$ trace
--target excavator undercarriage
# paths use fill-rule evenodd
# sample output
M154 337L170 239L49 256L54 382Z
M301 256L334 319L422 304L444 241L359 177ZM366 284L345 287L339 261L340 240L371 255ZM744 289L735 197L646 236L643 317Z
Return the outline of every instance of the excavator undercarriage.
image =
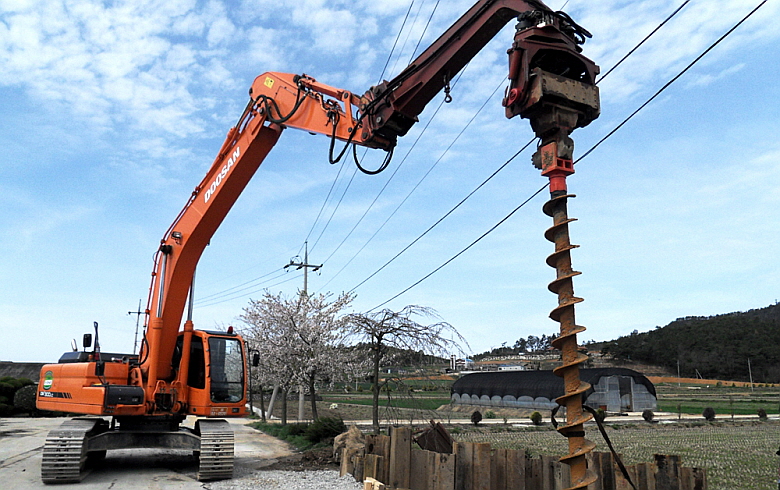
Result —
M66 421L60 427L49 432L44 445L41 469L41 476L44 483L71 483L80 482L92 464L104 460L108 450L150 448L189 451L199 459L197 477L199 481L226 479L233 478L234 434L227 420L211 419L198 419L193 427L166 428L160 421L149 424L145 417L137 420L127 420L117 428L112 428L106 419L98 417L82 417Z

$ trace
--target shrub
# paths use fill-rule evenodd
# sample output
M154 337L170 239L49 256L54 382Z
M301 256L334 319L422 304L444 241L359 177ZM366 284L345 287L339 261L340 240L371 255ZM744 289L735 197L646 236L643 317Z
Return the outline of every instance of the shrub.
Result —
M471 417L471 421L475 426L479 424L479 423L482 419L482 415L480 411L476 411L472 413Z
M292 424L288 424L285 429L287 434L291 436L300 436L304 435L309 425L310 424L304 423L296 423Z
M338 417L320 417L307 427L304 434L307 440L315 444L334 437L348 430L342 419Z
M4 397L12 398L17 388L9 382L5 381L0 381L0 396L6 396Z
M538 426L542 424L542 416L540 412L536 411L534 411L529 417L533 424Z
M759 419L763 421L767 420L768 417L767 414L766 410L763 408L759 408L757 411Z
M13 403L16 410L33 415L37 410L36 404L37 386L33 385L27 385L17 390L13 399Z
M647 409L642 412L642 416L645 421L649 423L653 421L654 417L654 413L651 409Z
M716 417L716 414L714 409L710 407L708 407L703 410L702 415L707 421L714 421Z
M490 419L495 419L496 417L495 411L489 410L485 412L485 418Z

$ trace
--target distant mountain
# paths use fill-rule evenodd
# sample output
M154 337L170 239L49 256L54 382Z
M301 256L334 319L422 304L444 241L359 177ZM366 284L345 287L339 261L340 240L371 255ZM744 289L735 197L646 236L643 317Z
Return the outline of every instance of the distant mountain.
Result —
M628 360L663 366L675 372L679 363L681 377L702 377L712 379L749 380L749 361L754 383L780 383L780 305L776 304L765 308L708 317L688 317L680 318L663 327L644 333L635 332L605 344L601 352L612 355L616 360Z

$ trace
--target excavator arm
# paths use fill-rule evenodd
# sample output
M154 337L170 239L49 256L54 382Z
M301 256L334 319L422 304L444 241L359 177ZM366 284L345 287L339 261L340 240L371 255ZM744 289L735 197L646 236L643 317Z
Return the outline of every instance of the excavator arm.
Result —
M598 96L594 81L599 69L593 62L581 55L580 44L591 35L562 12L554 12L541 2L530 0L484 0L478 2L396 77L373 87L364 94L361 109L368 117L362 131L363 139L380 138L395 144L397 137L406 134L429 101L443 90L449 95L450 80L512 19L518 18L514 43L508 51L510 84L504 104L507 108L507 117L522 116L538 101L528 97L534 69L542 70L582 85L588 96L583 105L589 108L577 127L584 127L599 115Z

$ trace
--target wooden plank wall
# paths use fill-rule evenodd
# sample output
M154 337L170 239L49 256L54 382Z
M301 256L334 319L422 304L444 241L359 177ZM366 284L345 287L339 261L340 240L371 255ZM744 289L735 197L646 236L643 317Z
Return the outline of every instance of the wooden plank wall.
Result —
M391 428L390 436L366 436L366 445L364 454L342 454L342 474L351 473L360 481L368 480L381 482L383 488L417 490L563 490L571 486L568 467L558 461L558 457L544 456L529 459L524 450L492 449L488 443L456 443L452 455L412 448L412 430L407 427ZM656 455L654 462L627 466L627 472L638 490L707 490L706 472L702 469L683 467L678 456ZM588 455L589 468L599 477L587 490L632 490L630 485L619 470L611 453L594 452Z

